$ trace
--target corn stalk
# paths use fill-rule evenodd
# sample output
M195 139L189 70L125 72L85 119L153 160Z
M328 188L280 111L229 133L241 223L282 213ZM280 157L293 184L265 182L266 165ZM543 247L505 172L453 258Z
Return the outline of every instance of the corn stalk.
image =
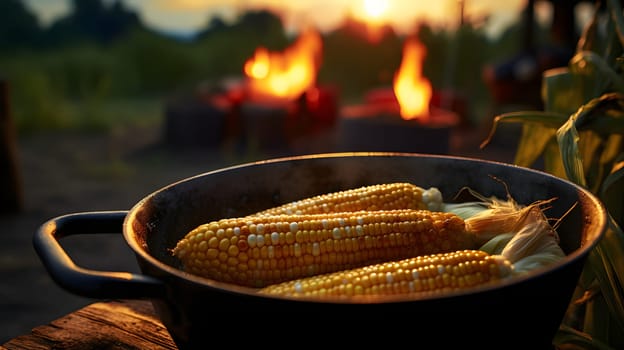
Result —
M624 349L624 234L621 228L624 221L624 74L622 69L624 60L624 16L620 2L616 0L606 0L605 6L608 16L602 19L599 15L601 3L597 2L593 19L585 29L578 43L576 52L566 67L544 71L542 89L543 110L511 112L495 116L490 136L495 133L499 123L522 123L522 134L516 150L514 164L532 168L538 159L542 159L545 171L578 184L590 190L602 200L609 212L609 226L604 236L589 254L572 300L553 342L558 349ZM481 145L487 146L491 136Z

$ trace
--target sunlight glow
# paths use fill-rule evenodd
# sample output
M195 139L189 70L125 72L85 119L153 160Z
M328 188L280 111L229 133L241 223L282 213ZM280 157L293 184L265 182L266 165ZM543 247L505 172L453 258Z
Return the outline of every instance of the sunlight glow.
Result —
M432 25L454 27L458 21L458 0L423 1L405 0L326 0L304 1L250 0L123 0L124 4L130 8L137 11L146 25L163 31L184 32L191 33L204 27L212 16L219 16L229 21L233 21L244 11L248 9L269 8L279 10L288 28L299 32L303 21L308 26L312 25L322 32L332 30L341 25L345 18L351 16L379 24L389 24L399 33L410 34L419 21L426 20ZM490 36L499 33L510 23L518 19L527 0L485 0L471 1L465 0L465 15L469 18L482 18L489 13L486 31ZM41 19L45 26L68 13L70 9L70 0L23 0ZM109 4L116 0L102 0Z
M378 19L382 17L387 11L389 5L388 0L363 0L363 8L366 15L371 19Z

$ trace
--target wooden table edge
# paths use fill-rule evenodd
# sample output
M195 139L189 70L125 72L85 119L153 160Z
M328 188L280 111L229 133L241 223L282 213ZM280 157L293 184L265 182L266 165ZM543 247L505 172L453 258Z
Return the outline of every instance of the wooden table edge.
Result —
M32 329L30 334L20 335L0 345L0 350L11 350L26 349L30 350L49 349L86 349L123 348L154 349L177 349L169 333L157 316L150 301L144 300L109 300L93 303L61 317L45 325L38 326Z

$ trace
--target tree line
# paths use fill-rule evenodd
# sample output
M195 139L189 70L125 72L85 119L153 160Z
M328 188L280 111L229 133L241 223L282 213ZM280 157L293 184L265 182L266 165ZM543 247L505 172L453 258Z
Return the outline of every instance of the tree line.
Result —
M116 0L106 6L102 0L71 0L71 11L66 15L57 19L45 28L41 24L38 17L20 0L1 0L0 5L0 53L7 50L24 49L47 49L84 43L109 44L128 35L133 31L140 30L149 31L142 21L140 15L125 5L122 0ZM283 31L281 20L277 15L268 11L252 11L242 14L236 24L227 24L219 17L207 18L205 27L199 29L195 38L200 39L206 36L221 34L236 27L251 28L258 33L273 34Z
M105 6L101 0L71 0L71 11L65 16L57 19L46 28L42 26L37 16L20 0L2 0L0 4L0 49L15 49L32 48L30 49L57 47L59 45L89 41L106 44L126 34L131 30L142 26L139 15L126 7L122 1L116 0L109 6Z

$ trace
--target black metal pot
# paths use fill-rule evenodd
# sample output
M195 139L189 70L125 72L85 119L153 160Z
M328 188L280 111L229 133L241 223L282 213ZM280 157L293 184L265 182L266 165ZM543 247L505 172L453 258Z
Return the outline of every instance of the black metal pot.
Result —
M234 345L249 344L274 347L307 346L324 346L340 342L351 347L369 345L381 340L386 347L410 346L412 338L442 349L450 346L534 349L549 348L569 304L588 253L602 236L607 226L606 210L599 200L588 191L572 183L539 171L496 162L457 157L391 153L338 153L282 158L230 167L198 175L167 186L147 196L128 211L75 213L55 218L42 225L34 237L34 247L54 281L74 294L95 298L149 299L179 348L209 348L222 338ZM169 251L191 228L214 219L243 215L309 196L371 184L406 180L422 187L438 186L448 203L465 185L486 196L506 197L507 188L514 199L523 204L556 197L546 215L555 218L564 217L558 230L566 258L550 267L496 285L438 296L390 297L374 302L325 301L295 300L257 295L255 290L197 277L184 272ZM121 232L136 255L141 273L91 271L75 266L57 241L62 237L75 234ZM577 203L571 213L563 215Z

